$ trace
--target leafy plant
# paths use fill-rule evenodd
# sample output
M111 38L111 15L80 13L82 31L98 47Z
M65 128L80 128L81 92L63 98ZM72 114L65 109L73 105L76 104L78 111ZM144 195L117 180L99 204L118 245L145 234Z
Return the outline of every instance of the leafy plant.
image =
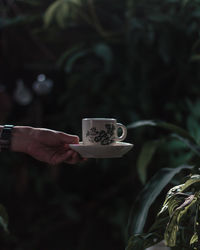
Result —
M144 249L164 239L165 239L166 245L178 249L198 249L199 225L199 211L200 195L199 184L200 178L198 174L194 175L195 172L199 173L198 169L190 165L182 165L169 169L163 168L156 173L144 187L137 197L133 206L129 220L128 230L129 232L129 241L126 250L139 249ZM174 175L184 168L190 169L193 173L191 176L187 177L187 181L183 184L178 185L170 189L162 206L162 208L158 214L156 220L146 233L144 231L144 227L149 209L162 190L171 180ZM188 159L188 162L198 163L198 161L194 161L192 160L196 154L199 158L199 146L196 141L199 139L193 138L189 133L181 128L171 124L160 121L139 121L130 125L129 128L137 128L143 126L151 126L160 127L174 133L171 135L176 138L186 145L192 153ZM143 155L144 151L142 150L141 154ZM146 162L144 162L146 170ZM193 129L190 133L193 134ZM149 152L154 152L154 150Z

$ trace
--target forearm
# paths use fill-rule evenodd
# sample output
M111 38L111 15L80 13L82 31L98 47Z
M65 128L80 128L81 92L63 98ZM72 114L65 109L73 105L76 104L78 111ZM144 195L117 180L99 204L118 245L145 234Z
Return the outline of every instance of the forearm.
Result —
M12 130L12 131L11 139L10 150L16 152L25 152L25 154L28 150L29 145L30 141L31 133L33 129L32 127L26 126L14 126ZM2 132L3 126L0 125L0 133Z
M2 147L0 151L5 150L10 150L16 152L22 152L27 154L38 160L54 165L62 162L66 162L72 164L82 161L82 159L77 153L70 149L69 144L76 144L80 142L78 136L67 134L63 132L48 129L44 128L37 128L26 126L17 126L11 127L7 125L2 135L1 142ZM0 134L2 131L4 126L0 126Z

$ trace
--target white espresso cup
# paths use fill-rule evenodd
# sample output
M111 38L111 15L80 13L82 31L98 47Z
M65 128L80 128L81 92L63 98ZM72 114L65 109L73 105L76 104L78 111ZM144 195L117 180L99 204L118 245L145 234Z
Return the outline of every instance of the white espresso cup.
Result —
M82 120L82 136L83 144L88 145L102 145L102 146L111 144L122 141L126 138L127 134L127 129L123 124L119 123L117 123L116 119L110 118L86 118ZM122 130L122 134L118 137L118 132L120 128Z

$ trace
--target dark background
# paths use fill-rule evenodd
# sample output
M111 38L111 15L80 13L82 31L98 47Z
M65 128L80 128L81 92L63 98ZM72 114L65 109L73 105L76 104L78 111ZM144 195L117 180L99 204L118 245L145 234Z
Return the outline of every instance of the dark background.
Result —
M197 133L200 119L199 82L200 78L199 63L199 39L200 7L198 1L165 0L145 0L139 1L125 0L76 0L69 2L62 0L52 1L10 0L0 2L0 123L50 128L81 136L81 119L87 117L114 117L120 122L126 125L139 120L150 119L159 119L174 123ZM134 148L122 158L114 159L89 160L83 164L74 166L64 164L54 167L39 162L26 155L10 153L1 153L0 166L0 202L7 211L9 219L8 225L9 235L2 231L1 241L2 249L32 250L65 250L98 250L103 249L116 250L125 249L127 237L126 231L129 214L133 202L145 183L142 183L136 167L138 155L145 141L159 138L164 132L153 128L129 130L126 141L135 144ZM182 161L173 149L164 147L161 155L157 152L147 174L147 180L161 167L173 166ZM36 91L32 87L39 74L45 74L47 79L53 82L53 86L46 95ZM163 198L159 199L147 222L147 228L151 223ZM19 80L23 81L22 90L17 83ZM23 103L24 97L27 102Z

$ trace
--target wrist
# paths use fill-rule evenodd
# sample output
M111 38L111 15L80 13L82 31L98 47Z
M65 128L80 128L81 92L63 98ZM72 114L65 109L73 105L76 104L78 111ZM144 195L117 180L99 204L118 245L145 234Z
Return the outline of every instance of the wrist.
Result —
M11 141L10 150L16 152L22 152L26 153L28 150L30 143L31 132L33 128L28 126L15 126L12 130L12 134Z

